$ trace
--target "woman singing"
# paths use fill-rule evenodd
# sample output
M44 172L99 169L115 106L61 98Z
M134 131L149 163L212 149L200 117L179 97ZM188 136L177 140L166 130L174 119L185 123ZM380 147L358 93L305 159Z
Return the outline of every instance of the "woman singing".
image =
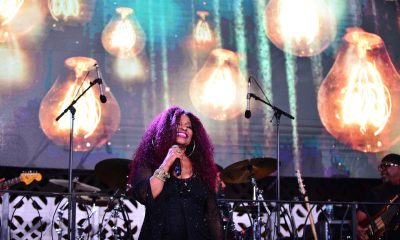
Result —
M153 121L146 131L133 157L130 172L129 182L132 186L132 192L135 198L146 207L145 219L138 239L188 240L217 239L223 239L222 225L216 200L216 175L217 171L213 156L213 146L200 120L191 113L177 107L172 107L159 114Z

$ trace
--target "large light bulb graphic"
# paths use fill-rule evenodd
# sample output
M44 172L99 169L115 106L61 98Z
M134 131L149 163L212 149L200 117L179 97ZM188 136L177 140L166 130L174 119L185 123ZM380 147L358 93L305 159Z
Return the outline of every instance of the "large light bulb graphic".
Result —
M214 42L214 35L207 21L206 22L206 17L210 14L206 11L198 11L197 14L199 17L199 19L193 31L193 36L197 44L209 44Z
M237 54L231 51L223 49L214 49L211 53L207 61L193 79L190 85L190 96L193 104L197 110L215 120L225 120L233 118L243 112L246 93L246 83L239 69L239 59Z
M267 37L279 48L292 54L303 57L312 56L318 54L328 47L334 39L336 35L336 18L323 0L271 0L266 7L265 12L265 25Z
M65 78L61 77L57 79L52 87L43 99L41 103L39 114L40 126L47 137L57 144L66 148L69 146L70 123L71 119L70 114L64 115L59 121L55 121L56 117L90 85L89 81L93 81L97 76L94 74L90 75L90 70L96 62L95 59L84 57L71 57L64 62L67 69L67 74ZM120 107L108 87L105 93L107 97L107 102L103 105L99 99L99 89L94 85L80 98L74 106L76 110L74 125L74 151L86 151L100 147L105 144L118 129L120 120ZM105 83L103 78L103 85Z
M377 152L387 150L399 140L396 133L400 131L399 119L400 113L400 78L393 65L386 50L383 40L377 35L365 32L359 29L351 29L344 37L344 41L332 68L320 87L318 95L318 109L323 125L334 137L357 150L367 152Z
M110 21L104 29L102 35L102 43L107 52L119 58L132 58L136 56L143 50L145 43L145 35L137 20L133 17L134 11L130 8L121 7L116 9L118 17Z
M80 4L79 0L67 0L69 1L61 0L48 0L48 5L50 13L54 20L59 21L60 18L63 18L64 21L68 20L68 18L78 18L80 13Z
M3 26L10 22L16 15L24 2L24 0L1 0L0 3L0 25Z

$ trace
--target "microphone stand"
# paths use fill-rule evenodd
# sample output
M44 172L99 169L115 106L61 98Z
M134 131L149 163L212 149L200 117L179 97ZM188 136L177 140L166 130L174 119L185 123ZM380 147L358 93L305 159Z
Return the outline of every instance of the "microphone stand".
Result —
M118 203L120 206L120 210L123 217L123 219L126 225L127 233L128 237L124 239L130 240L133 240L133 237L130 225L130 221L128 221L128 219L127 214L125 209L125 205L122 200L122 198L126 195L122 194L121 197L118 198Z
M273 109L274 113L273 119L274 118L275 118L277 135L276 134L277 140L276 154L277 156L277 174L276 179L277 183L276 190L276 197L277 201L276 208L277 234L277 238L280 239L280 186L280 152L279 148L280 144L280 133L279 129L280 121L280 117L283 115L293 120L294 118L293 116L277 107L266 101L260 98L256 95L252 93L249 93L250 98L252 97L256 100L261 102L269 106Z
M69 168L68 191L68 201L70 202L68 212L68 235L70 240L75 240L76 238L75 226L76 214L76 204L74 192L72 176L73 176L72 172L73 158L73 148L74 144L73 143L74 123L76 110L74 106L77 102L93 85L97 84L101 84L101 80L99 78L90 83L90 85L74 100L73 100L55 120L57 121L64 115L69 111L71 112L70 134L69 151Z

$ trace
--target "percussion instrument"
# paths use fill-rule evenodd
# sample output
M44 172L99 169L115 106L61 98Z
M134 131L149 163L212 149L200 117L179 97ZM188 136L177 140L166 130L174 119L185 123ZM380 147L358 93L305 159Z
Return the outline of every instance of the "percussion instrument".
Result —
M100 190L99 188L83 183L80 182L76 179L74 179L72 183L74 185L74 189L75 191L88 192L99 192ZM66 188L68 188L68 180L64 179L51 179L48 181L56 185Z
M115 190L119 189L125 191L127 182L127 177L129 173L129 163L132 161L128 159L113 158L111 159L106 159L101 161L95 165L95 174L101 181L109 187Z
M277 160L273 158L251 158L253 159L248 159L237 162L232 164L223 170L221 174L221 179L226 183L246 183L251 182L251 178L253 177L257 180L261 180L277 170Z

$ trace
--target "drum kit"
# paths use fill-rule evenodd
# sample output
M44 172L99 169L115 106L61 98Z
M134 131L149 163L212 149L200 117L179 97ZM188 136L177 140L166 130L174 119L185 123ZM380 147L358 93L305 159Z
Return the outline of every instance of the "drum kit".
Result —
M265 203L263 196L263 191L258 186L256 182L268 176L277 170L277 160L273 158L251 158L253 159L248 159L237 162L230 165L224 169L219 167L221 173L220 178L224 183L228 184L251 183L252 189L252 198L248 205L237 205L231 208L225 203L220 205L221 213L224 225L224 229L226 233L225 236L231 235L233 239L241 240L254 239L261 239L261 229L264 224L262 221L262 214L272 215ZM251 228L238 232L234 230L232 218L233 211L243 214L248 214L252 224ZM266 221L265 226L268 225Z
M125 226L125 230L118 228L116 222L121 216L125 223L130 222L125 211L123 200L126 188L130 160L126 159L115 158L101 161L95 166L95 174L106 186L115 191L113 196L105 196L99 193L102 189L78 181L78 179L74 179L73 183L75 191L83 194L77 194L76 199L77 203L87 207L87 217L85 221L81 221L77 223L77 230L78 234L76 239L85 239L84 235L89 235L88 231L96 231L101 240L105 235L104 221L110 222L112 239L127 239L126 236L133 236L130 232L130 227ZM250 183L252 187L252 196L247 205L237 203L232 205L225 201L219 202L220 211L223 222L223 226L227 236L236 240L261 239L261 228L267 224L262 222L262 214L272 214L263 201L263 191L258 187L257 182L275 172L277 167L277 161L273 158L253 158L240 161L232 164L225 168L218 166L221 180L226 184L237 184ZM53 225L58 236L58 239L63 239L63 233L62 228L64 211L68 208L68 201L58 203L56 213L53 219ZM248 215L252 226L242 231L235 231L233 219L233 212ZM107 207L98 230L94 227L88 227L90 220L98 210L98 207ZM50 182L64 188L68 188L68 180L60 179L51 179ZM106 214L110 217L106 221Z
M95 175L99 178L101 182L114 191L113 195L109 196L99 193L102 189L80 182L77 178L73 180L73 184L76 194L76 201L81 209L85 210L87 216L84 220L78 221L76 229L77 232L76 239L89 239L89 235L97 235L99 239L106 239L107 233L111 239L132 239L131 229L128 223L131 222L125 210L125 205L123 200L125 196L126 186L130 160L126 159L115 158L101 161L95 166ZM56 207L56 211L53 217L52 225L59 239L65 239L65 221L64 214L68 208L69 203L67 199L60 200ZM99 223L99 219L93 220L99 226L89 226L92 218L96 215L98 215L99 207L105 207L104 215L101 219L101 223ZM68 180L62 179L50 179L49 182L64 188L68 188ZM118 227L117 222L122 219L125 227ZM108 231L105 226L110 226L111 231Z

